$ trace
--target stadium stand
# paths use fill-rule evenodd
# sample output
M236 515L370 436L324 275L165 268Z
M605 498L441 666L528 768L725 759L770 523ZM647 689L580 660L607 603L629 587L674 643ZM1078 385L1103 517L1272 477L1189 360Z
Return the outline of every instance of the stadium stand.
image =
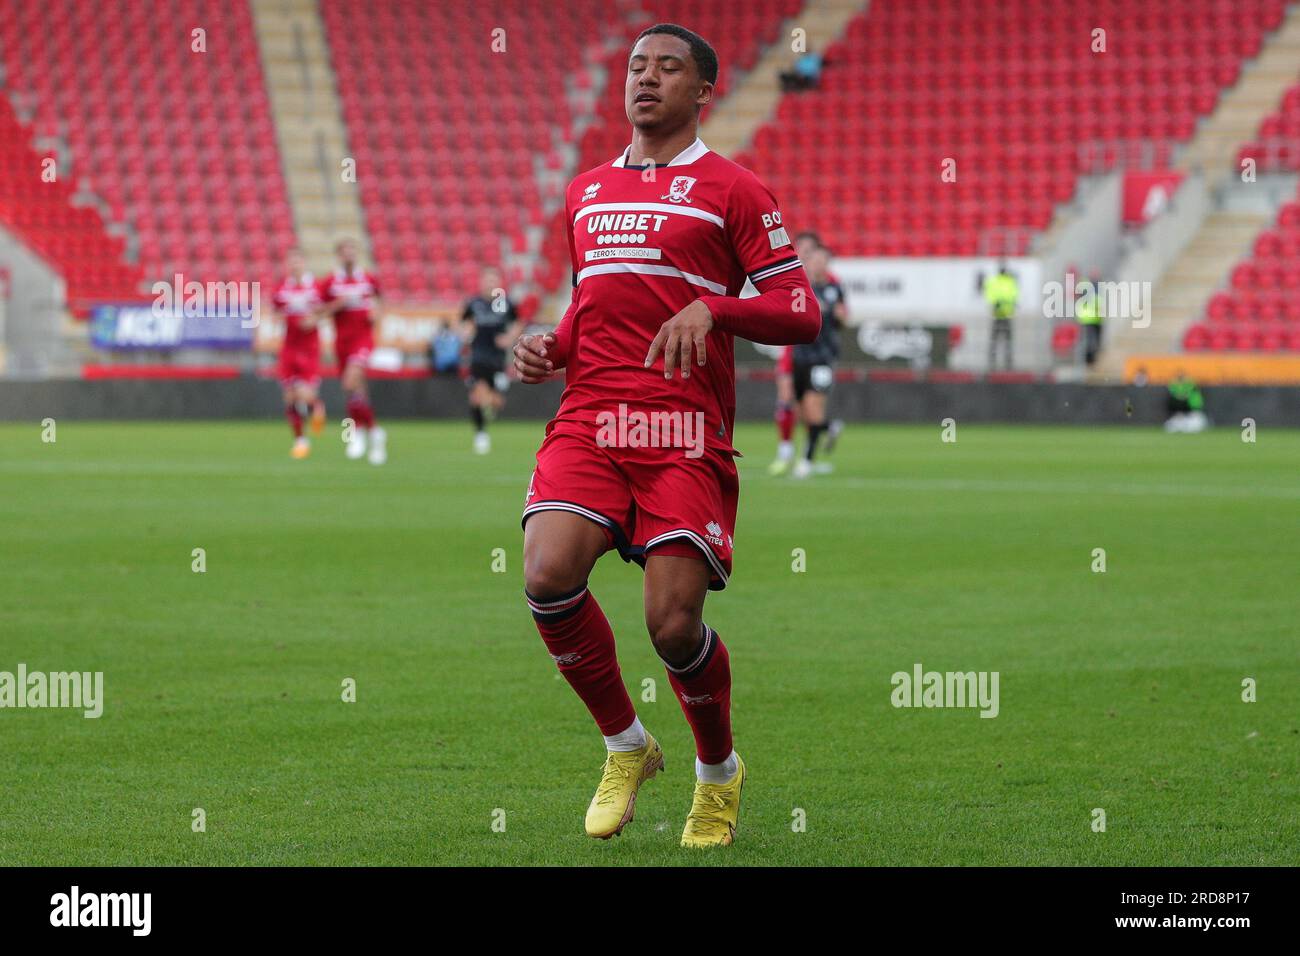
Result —
M1020 235L1008 253L1024 253L1033 234L1050 224L1055 205L1071 197L1092 153L1106 169L1128 141L1153 141L1155 167L1168 165L1174 144L1190 138L1198 118L1212 111L1222 89L1236 81L1243 60L1259 52L1263 34L1281 21L1284 3L1270 0L1245 7L1225 0L1158 0L1138 5L1115 0L1082 6L1066 0L935 0L922 11L908 0L875 0L830 50L820 90L784 96L775 119L760 130L742 162L749 162L783 198L789 222L816 225L837 253L864 255L973 255L987 252L980 240L991 230L1010 230ZM1097 24L1107 24L1108 44L1105 55L1091 55L1086 39ZM956 180L936 190L946 159L956 160Z
M768 181L794 228L815 228L841 256L1024 254L1085 176L1110 167L1136 142L1158 168L1184 160L1202 117L1231 113L1223 96L1284 16L1285 0L1152 0L1148 2L1045 0L874 0L827 46L820 86L783 95L737 158ZM333 72L347 151L357 162L365 238L391 301L421 304L460 300L485 264L503 265L511 287L567 294L568 252L554 182L612 158L628 140L619 88L633 36L657 20L687 22L716 44L722 66L715 101L720 103L773 47L786 47L782 21L810 13L806 0L756 0L742 4L571 0L564 14L588 30L557 29L551 0L520 0L492 9L404 0L370 7L346 0L310 0L327 43L309 66ZM278 135L299 127L273 115L254 16L259 0L219 5L193 0L106 5L87 0L14 5L0 26L0 219L65 277L74 313L95 301L137 299L155 279L264 279L277 272L283 248L299 242ZM1272 351L1300 349L1300 314L1290 300L1300 286L1300 203L1291 202L1193 324L1213 283L1272 208L1259 215L1168 333L1169 348ZM1257 158L1261 172L1300 172L1300 83L1295 83L1238 154ZM1226 163L1291 75L1279 72L1268 96L1224 147ZM59 181L31 188L46 154L60 157ZM565 93L601 85L586 115ZM1099 23L1107 29L1105 54L1094 54L1086 41ZM941 179L946 159L955 160L955 182ZM194 25L202 24L204 50L195 50ZM311 217L298 231L325 233Z
M557 169L561 161L557 146L571 137L571 118L558 100L583 57L588 36L581 31L555 29L553 8L544 0L526 0L494 12L457 5L398 3L371 8L340 0L322 0L321 8L338 82L339 94L359 172L361 198L376 264L394 298L458 298L475 286L478 269L485 264L502 264L502 235L517 252L527 247L526 227L543 223L541 199L534 173L534 161ZM521 72L518 60L493 51L494 29L501 29L507 52L527 43L527 68ZM569 14L594 23L607 13L607 4L581 0ZM466 36L482 37L479 44L464 43Z
M83 303L102 298L134 298L138 293L139 271L123 262L124 239L108 234L98 211L91 207L74 205L75 185L58 176L56 163L54 182L42 181L45 160L53 156L39 154L31 146L31 128L20 123L8 99L0 95L0 222L14 231L33 250L38 253L66 278L69 302L78 308Z
M1242 146L1238 155L1239 164L1249 159L1254 159L1258 173L1289 172L1300 171L1300 82L1286 90L1280 108L1265 118L1261 124L1255 141Z
M89 0L14 5L0 24L0 49L7 88L34 104L33 136L65 141L77 179L108 204L109 221L130 224L138 238L139 273L147 280L170 277L177 269L200 281L260 278L272 269L294 234L247 3L213 4L198 0L161 0L157 3L102 4ZM109 239L94 249L87 245L77 263L65 258L58 261L78 297L115 297L129 283L119 239ZM190 32L199 24L205 32L200 41Z
M1228 288L1215 294L1207 304L1204 321L1189 325L1183 339L1183 347L1190 351L1300 351L1300 197L1299 193L1296 199L1283 205L1273 226L1260 234L1254 243L1253 254L1233 269Z

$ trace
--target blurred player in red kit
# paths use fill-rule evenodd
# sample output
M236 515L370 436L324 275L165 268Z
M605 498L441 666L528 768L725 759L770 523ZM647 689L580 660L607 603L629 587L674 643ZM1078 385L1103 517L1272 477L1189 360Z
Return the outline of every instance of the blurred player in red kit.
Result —
M286 324L279 359L278 374L288 419L294 433L295 441L291 453L294 458L306 458L310 451L310 443L303 433L304 421L310 413L312 434L319 435L323 427L325 412L323 403L318 394L320 380L319 365L320 348L317 322L320 305L319 291L315 279L307 270L301 252L295 248L286 254L284 276L273 295L273 305Z
M522 336L513 349L522 382L539 383L565 367L566 383L558 413L548 425L524 502L524 575L527 600L547 649L600 728L607 751L603 773L585 817L590 836L611 838L631 820L639 785L664 767L662 749L640 722L622 680L611 627L587 585L591 568L611 548L644 566L645 625L696 740L695 789L680 843L688 848L726 845L734 840L746 767L733 748L730 717L731 674L727 647L701 617L707 592L725 588L731 569L738 486L732 441L735 406L733 336L773 345L812 341L821 327L816 302L772 195L753 174L708 149L697 137L700 110L711 101L718 68L716 54L705 40L678 25L660 24L641 33L630 54L623 98L633 137L622 155L573 179L566 193L566 215L575 285L570 305L553 334ZM634 428L648 417L659 424L661 442ZM740 299L747 278L759 295Z
M368 454L371 464L380 465L386 461L386 432L376 425L368 394L366 374L373 345L373 327L380 315L380 287L376 276L358 267L356 243L345 238L335 246L340 266L320 282L320 296L326 310L333 316L336 334L335 349L348 415L354 421L354 429L346 450L347 457L355 459Z

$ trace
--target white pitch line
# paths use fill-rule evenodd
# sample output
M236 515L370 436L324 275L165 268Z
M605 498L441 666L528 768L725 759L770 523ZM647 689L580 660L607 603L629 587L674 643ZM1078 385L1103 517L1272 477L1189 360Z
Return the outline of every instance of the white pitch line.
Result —
M1093 483L1074 481L1061 482L1047 481L1038 482L990 479L867 478L822 476L809 479L810 486L827 485L835 487L907 491L935 491L1064 494L1084 495L1093 494L1152 497L1268 498L1300 499L1300 487L1234 487L1127 484L1113 482Z

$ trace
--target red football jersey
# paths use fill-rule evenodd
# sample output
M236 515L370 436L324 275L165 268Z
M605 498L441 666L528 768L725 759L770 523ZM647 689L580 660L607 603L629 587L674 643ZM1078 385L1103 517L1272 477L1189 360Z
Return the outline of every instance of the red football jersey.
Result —
M362 269L355 270L350 276L341 269L337 269L320 283L320 295L323 302L328 303L339 301L345 306L333 315L338 339L346 339L369 331L375 299L381 295L378 279L372 274Z
M302 325L302 319L312 314L320 305L319 291L314 277L305 273L302 277L284 279L273 294L273 303L278 312L285 318L285 333L282 347L283 351L313 355L319 353L319 335L315 324L309 327Z
M735 376L732 332L723 327L722 317L738 309L738 298L748 277L762 294L765 281L779 276L795 290L788 273L796 269L801 289L808 285L771 193L750 171L711 151L698 139L669 163L654 169L626 165L630 152L574 178L566 193L566 211L575 284L573 300L559 330L567 366L567 381L555 426L589 432L598 414L616 410L620 401L642 412L703 412L708 448L731 454L735 406ZM707 365L692 364L689 378L665 379L662 353L649 370L643 366L646 354L661 325L697 298L704 298L716 320L706 342ZM781 329L745 326L747 337L778 342L792 341L788 320Z

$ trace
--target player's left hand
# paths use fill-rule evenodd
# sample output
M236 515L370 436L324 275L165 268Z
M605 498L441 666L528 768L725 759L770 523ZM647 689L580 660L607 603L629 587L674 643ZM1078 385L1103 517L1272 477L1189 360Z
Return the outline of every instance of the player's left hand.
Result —
M674 368L680 368L682 379L689 377L693 347L698 366L706 365L706 338L715 323L707 306L700 300L695 300L662 325L651 345L643 366L649 368L662 350L664 361L664 378L671 379Z

